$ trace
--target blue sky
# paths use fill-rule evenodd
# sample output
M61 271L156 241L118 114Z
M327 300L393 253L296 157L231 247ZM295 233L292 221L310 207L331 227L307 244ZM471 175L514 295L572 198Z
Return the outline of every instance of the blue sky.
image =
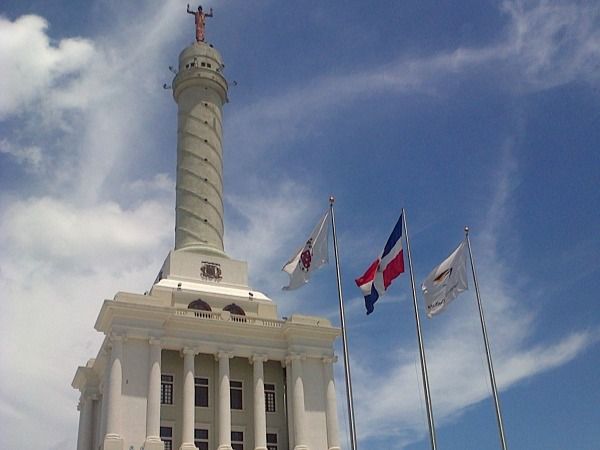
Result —
M597 449L600 396L598 387L600 262L600 7L596 1L517 1L293 2L205 1L216 13L207 23L207 38L224 56L231 100L225 108L225 148L226 250L231 257L249 261L252 286L275 299L283 316L293 312L326 316L338 324L334 269L331 264L315 274L309 285L291 293L279 290L288 280L279 268L308 235L333 194L335 198L360 450L429 448L408 275L399 277L368 318L353 282L379 253L403 206L407 212L417 284L461 241L465 224L470 228L510 449ZM102 338L92 327L102 301L120 291L147 291L173 242L176 105L162 83L170 83L179 51L194 40L193 20L182 1L119 2L7 1L0 8L0 269L2 356L0 363L0 447L33 446L54 449L75 449L78 395L69 385L76 367L97 352ZM473 289L433 320L422 319L439 450L499 448ZM343 406L342 364L337 364L339 403ZM348 420L340 407L340 423Z

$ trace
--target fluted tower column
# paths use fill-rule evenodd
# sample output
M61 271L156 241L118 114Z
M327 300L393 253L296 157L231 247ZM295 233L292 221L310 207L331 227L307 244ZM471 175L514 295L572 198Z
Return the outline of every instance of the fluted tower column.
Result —
M179 70L173 81L173 95L178 107L177 160L176 203L176 229L175 250L184 250L225 256L223 242L224 225L223 218L223 192L222 107L227 101L227 83L222 73L223 65L220 54L211 46L203 42L196 42L180 52L179 61Z

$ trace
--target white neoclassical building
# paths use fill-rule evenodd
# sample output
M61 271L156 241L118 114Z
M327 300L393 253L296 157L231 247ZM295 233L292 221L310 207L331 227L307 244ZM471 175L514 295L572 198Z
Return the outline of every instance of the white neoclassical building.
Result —
M278 319L276 304L271 299L248 286L247 263L231 259L225 254L223 245L222 126L222 105L227 102L227 86L219 53L208 43L196 42L182 51L179 58L179 70L173 81L173 94L178 106L176 225L175 249L169 253L153 285L146 294L120 292L103 303L94 328L106 336L97 356L77 369L72 385L81 392L77 450L163 450L180 449L241 450L339 450L340 444L333 373L333 344L340 331L326 319L297 315Z

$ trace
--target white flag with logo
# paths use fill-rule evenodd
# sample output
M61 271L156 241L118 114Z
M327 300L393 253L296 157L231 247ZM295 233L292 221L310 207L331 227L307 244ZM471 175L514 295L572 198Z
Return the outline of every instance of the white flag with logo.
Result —
M317 224L306 242L290 259L281 269L290 275L290 284L282 289L286 290L292 290L302 286L308 282L311 272L317 269L328 262L328 222L329 212L328 210Z
M466 254L467 244L465 239L452 254L439 265L430 273L422 284L422 288L425 299L427 315L429 318L443 311L453 299L468 288L466 265Z

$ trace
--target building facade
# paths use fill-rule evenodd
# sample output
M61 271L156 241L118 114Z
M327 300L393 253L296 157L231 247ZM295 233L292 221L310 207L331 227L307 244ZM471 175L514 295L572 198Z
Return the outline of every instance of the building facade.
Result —
M81 392L77 450L169 450L173 449L252 450L339 450L340 444L333 372L333 343L340 333L327 319L297 315L279 319L275 303L265 295L248 287L247 263L229 258L224 251L223 191L222 108L227 101L227 84L220 55L209 43L196 42L180 52L178 73L173 81L173 93L178 109L176 209L175 249L169 253L151 289L145 294L120 292L102 305L94 328L106 336L96 357L77 369L72 385Z

